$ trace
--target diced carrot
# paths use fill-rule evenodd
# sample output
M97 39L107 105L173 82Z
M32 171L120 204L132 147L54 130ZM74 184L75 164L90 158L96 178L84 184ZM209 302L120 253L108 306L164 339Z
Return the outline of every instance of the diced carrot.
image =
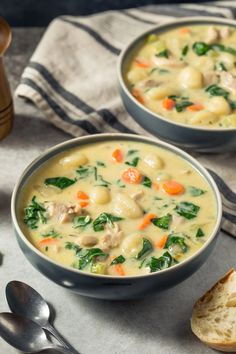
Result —
M167 110L172 110L175 105L175 101L173 99L166 97L162 102L163 109L164 108Z
M171 181L169 181L163 182L162 187L167 194L174 195L182 194L184 191L185 190L183 185L173 180Z
M89 202L85 201L80 201L79 204L81 208L83 208L89 205Z
M142 104L144 104L144 99L141 94L138 90L134 89L133 91L132 89L132 95Z
M159 248L163 248L167 240L168 236L167 235L163 235L161 239L157 242L155 244L156 247Z
M188 34L192 33L191 32L191 30L189 28L185 27L179 29L179 34L183 35Z
M123 266L121 264L117 264L116 266L115 264L115 271L121 276L125 276L125 272Z
M143 230L149 225L150 225L152 219L157 217L156 216L156 215L152 213L145 215L142 222L138 227L139 230Z
M89 197L86 193L82 191L78 191L76 196L77 196L78 199L86 200L90 198Z
M154 183L153 181L152 186L155 190L159 190L159 184L155 182Z
M122 179L126 182L132 184L137 184L141 182L142 178L142 176L140 172L135 168L129 168L125 170L122 175Z
M145 68L150 67L150 63L149 63L143 59L139 59L137 58L134 60L136 65L140 67Z
M49 238L45 238L39 241L39 245L42 246L50 245L54 245L58 243L58 240L54 238L50 237Z
M202 110L203 108L204 110L204 106L201 104L195 103L197 104L193 104L187 107L188 112L189 111L193 111L193 112Z
M112 158L115 162L120 163L121 163L123 159L123 155L121 150L119 149L115 149L112 153Z

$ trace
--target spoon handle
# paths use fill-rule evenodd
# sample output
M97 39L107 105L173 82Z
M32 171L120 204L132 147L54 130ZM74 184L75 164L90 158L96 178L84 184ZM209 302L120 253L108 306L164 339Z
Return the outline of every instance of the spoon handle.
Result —
M64 348L60 347L61 348L69 349L68 354L81 354L78 351L73 348L67 340L63 338L61 334L49 323L48 324L44 326L44 330L45 329L53 335L63 347Z
M66 347L57 345L51 345L53 346L49 346L51 347L47 349L52 349L57 350L65 354L69 354L78 353L78 352L73 351Z

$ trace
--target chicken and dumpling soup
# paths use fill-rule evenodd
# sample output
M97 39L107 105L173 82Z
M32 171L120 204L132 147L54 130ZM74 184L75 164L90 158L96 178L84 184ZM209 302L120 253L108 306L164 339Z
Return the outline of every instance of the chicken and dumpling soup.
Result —
M217 211L214 193L206 180L186 161L168 150L147 143L127 141L110 141L86 145L63 152L50 159L30 177L22 191L18 214L23 232L34 246L54 261L86 272L116 276L129 276L145 274L168 268L186 259L202 247L215 227Z
M179 27L157 35L153 33L148 36L145 43L135 52L126 76L132 95L142 104L152 111L174 122L198 126L230 128L236 128L236 31L235 27L212 25L194 25L186 27Z

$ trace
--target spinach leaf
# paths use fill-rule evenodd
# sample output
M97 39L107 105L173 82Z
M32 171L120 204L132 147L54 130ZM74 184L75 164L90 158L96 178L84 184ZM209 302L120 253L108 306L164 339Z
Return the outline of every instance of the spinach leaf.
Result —
M225 67L224 63L220 62L221 63L217 63L215 66L215 70L220 71L227 71L226 67Z
M203 42L195 42L192 47L193 51L199 56L205 55L211 48L209 45Z
M226 99L228 99L229 93L229 92L217 85L214 84L209 86L204 90L207 92L212 96L222 96Z
M54 229L51 229L51 230L45 233L41 234L42 237L50 237L55 238L59 237L59 238L63 237Z
M187 45L183 47L182 52L182 56L186 56L188 52L189 48L189 46Z
M88 215L84 216L86 215L82 215L80 216L75 216L73 220L73 227L75 228L79 228L84 227L91 223L92 220L90 216Z
M198 228L197 233L196 231L196 235L197 239L199 237L201 237L205 236L205 234L201 228Z
M88 177L93 174L96 181L97 179L97 167L95 166L88 166L86 167L79 167L76 171L78 175L78 179L84 179Z
M163 69L158 69L159 73L159 74L163 75L161 74L166 74L170 72L169 70Z
M132 149L133 150L128 150L127 155L128 156L132 155L138 152L138 150Z
M112 184L106 180L100 175L99 174L97 180L98 178L98 184L95 185L99 186L108 187L110 187L108 186Z
M188 189L188 190L191 195L192 196L194 197L199 196L207 192L199 188L197 188L193 186L189 186Z
M222 44L219 44L215 43L217 44L212 44L210 47L210 49L212 49L216 51L226 52L231 54L235 56L236 56L236 49L235 49L231 47L226 47Z
M105 226L107 223L111 226L113 226L113 222L123 220L123 218L115 216L111 214L107 213L103 212L105 213L101 213L93 222L93 228L95 232L102 231L104 230Z
M145 256L153 250L153 247L151 243L148 239L144 238L143 239L142 238L143 242L142 248L138 254L137 253L136 259L139 259L143 257L144 256Z
M32 229L36 229L38 227L38 223L43 223L44 225L47 221L47 220L44 213L46 212L46 209L43 207L44 206L36 201L36 197L35 195L32 199L31 204L27 207L24 210L24 222L28 227Z
M76 182L76 180L73 180L69 178L65 177L51 177L53 178L49 178L45 179L44 184L47 185L52 185L60 189L64 189L70 186Z
M185 238L184 238L182 233L175 233L177 234L172 234L168 235L168 238L164 246L164 249L169 249L167 250L171 251L173 245L178 245L184 254L185 253L187 252L189 247L187 245L185 242Z
M171 214L168 213L168 214L164 216L159 218L155 218L150 221L156 226L163 229L167 230L169 228L169 224L170 224L172 218Z
M97 163L97 166L104 167L106 167L106 164L100 161L95 162Z
M117 186L120 188L125 188L126 187L125 184L120 180L122 179L118 179L116 182Z
M76 256L78 256L82 249L79 245L73 242L66 242L65 244L65 248L71 250L75 251Z
M160 57L169 58L169 51L166 49L156 54L155 55L155 56Z
M165 252L162 256L158 258L154 257L152 257L146 265L149 266L151 274L153 272L154 272L168 268L173 264L173 259L169 252Z
M123 255L121 255L119 256L114 259L113 260L110 265L114 265L124 263L126 259L125 258Z
M193 103L189 101L179 101L181 102L177 102L175 105L175 108L177 112L181 112L186 108L189 106L193 105Z
M174 209L178 214L186 218L187 219L192 219L196 217L200 209L200 207L194 204L189 202L184 202L184 201L177 204L177 205Z
M127 161L124 163L130 166L136 167L137 166L139 161L139 157L134 157L136 158L132 158L134 159L130 161L131 162Z
M230 104L231 109L236 109L236 101L234 101L230 99L228 99L228 103Z
M169 95L168 98L173 99L171 100L177 101L180 97L176 95Z
M146 176L144 176L142 182L141 183L146 187L151 188L152 184L151 180Z
M79 255L79 259L75 262L74 262L72 266L77 269L81 270L85 268L89 263L94 262L94 258L98 257L102 257L107 258L108 254L103 252L101 249L97 248L93 248L89 249L83 250L83 255L81 252Z

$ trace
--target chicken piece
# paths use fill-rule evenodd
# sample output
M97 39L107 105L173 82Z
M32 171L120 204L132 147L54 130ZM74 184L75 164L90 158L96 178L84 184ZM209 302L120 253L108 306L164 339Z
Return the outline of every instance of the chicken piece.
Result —
M144 195L144 191L140 190L141 191L138 191L130 195L132 199L136 201L143 197Z
M150 88L155 87L159 85L159 82L155 80L150 79L148 80L144 83L145 88L148 88L146 89Z
M67 203L67 204L52 202L47 202L46 205L47 216L50 218L54 218L60 223L71 222L74 217L74 216L82 214L82 210L78 204Z
M220 29L220 37L221 39L225 39L229 37L231 33L230 28L228 27L222 27L224 28Z
M216 42L219 38L219 30L215 28L212 26L210 27L209 28L207 32L207 36L205 42L208 44L212 44Z
M176 59L172 57L166 58L154 56L153 59L154 64L158 66L164 66L177 67L184 67L186 64L182 61Z
M90 247L95 246L98 242L98 238L94 236L84 235L81 240L82 245L86 247Z
M223 71L221 72L220 73L220 82L223 87L227 89L233 93L236 93L236 78L232 76L229 72Z
M204 86L208 86L214 84L216 84L218 80L218 77L215 72L207 72L203 74L203 78Z
M114 248L120 245L123 235L123 233L119 228L118 224L116 223L115 222L113 226L109 225L107 225L105 235L102 236L100 240L100 247L104 252L108 252L111 248Z

